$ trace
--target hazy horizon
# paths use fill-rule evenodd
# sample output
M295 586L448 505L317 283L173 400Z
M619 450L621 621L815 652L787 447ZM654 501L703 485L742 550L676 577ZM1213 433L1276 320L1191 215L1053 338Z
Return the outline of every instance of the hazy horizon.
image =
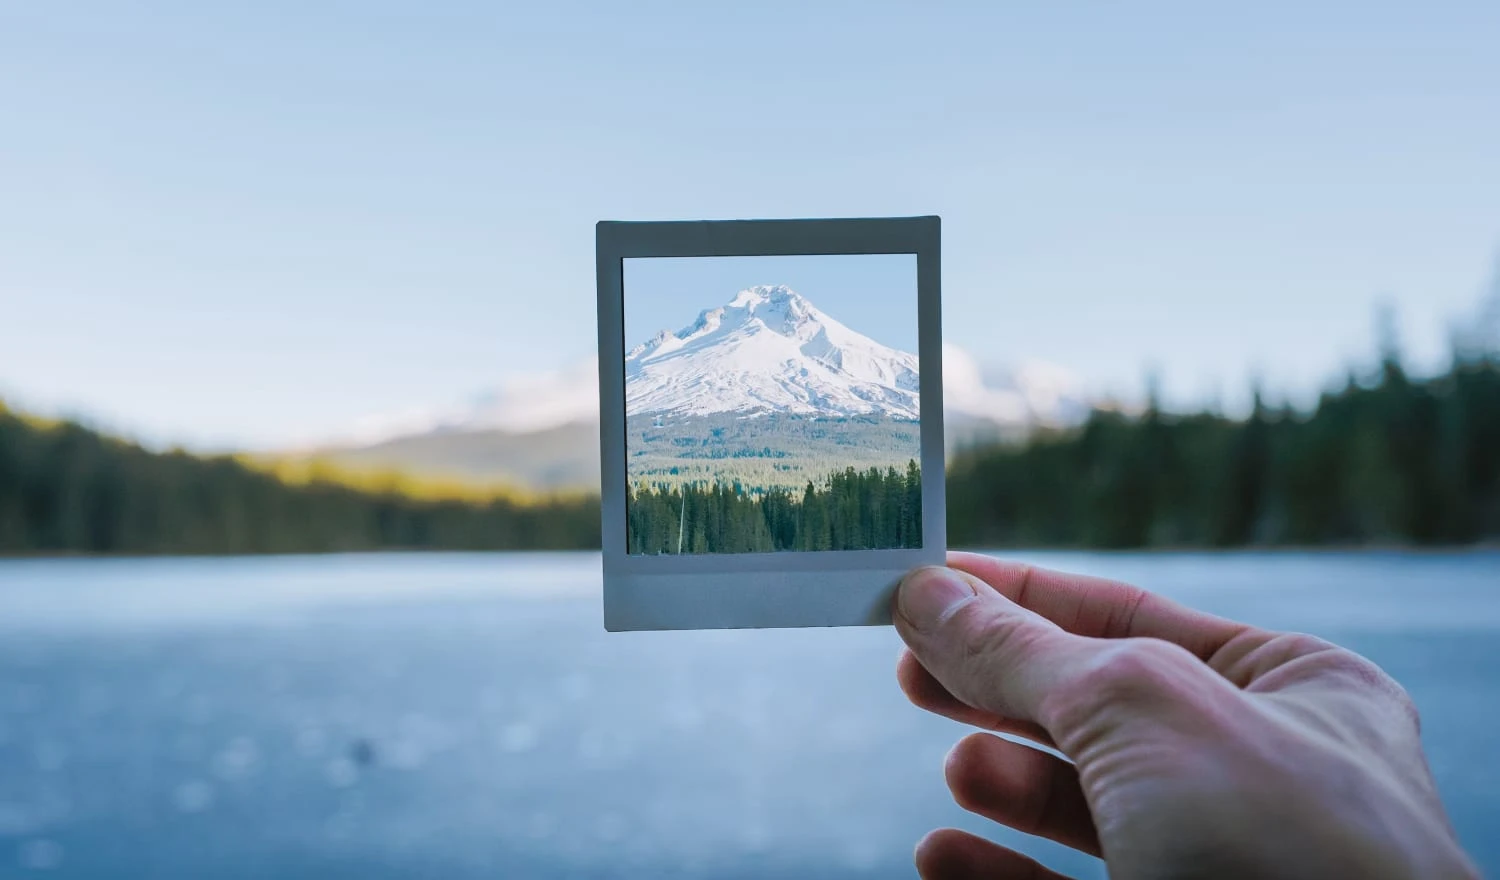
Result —
M0 13L0 98L8 109L0 174L0 396L41 415L75 414L127 436L199 449L266 448L339 433L369 416L451 405L518 373L559 369L595 349L593 231L596 220L942 215L944 338L992 365L1050 362L1071 372L1087 395L1138 401L1153 374L1170 409L1214 403L1242 412L1254 382L1301 405L1374 355L1376 306L1389 303L1413 371L1439 370L1454 326L1468 322L1496 268L1500 125L1500 6L1476 2L1405 8L1271 3L1249 7L989 8L867 7L859 13L787 2L701 9L506 7L461 1L415 15L389 4L356 8L177 6L162 15L116 6L15 5Z

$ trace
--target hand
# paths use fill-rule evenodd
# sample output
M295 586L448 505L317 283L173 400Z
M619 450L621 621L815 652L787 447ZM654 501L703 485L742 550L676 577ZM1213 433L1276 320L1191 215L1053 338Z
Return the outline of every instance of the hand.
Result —
M1125 584L1049 571L971 554L949 554L949 568L919 568L905 579L896 598L895 625L908 646L897 667L901 686L915 705L968 724L1025 738L1063 753L1071 762L1014 740L977 732L960 741L947 759L946 779L959 805L997 822L1104 858L1113 879L1174 877L1391 878L1478 877L1453 835L1421 750L1417 715L1405 691L1370 661L1311 636L1269 632L1200 613ZM1020 854L956 829L933 831L917 846L916 863L923 878L1011 877L1050 878L1060 876Z

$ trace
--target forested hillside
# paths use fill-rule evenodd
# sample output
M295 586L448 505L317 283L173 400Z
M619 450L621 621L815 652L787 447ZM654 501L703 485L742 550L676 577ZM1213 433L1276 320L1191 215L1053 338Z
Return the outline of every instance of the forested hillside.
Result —
M598 546L598 501L591 498L544 499L534 503L503 497L480 499L422 499L400 491L365 491L316 477L299 486L226 457L202 458L180 452L154 453L70 423L41 423L0 408L0 553L63 553L190 554L320 552L400 548L488 549L566 549Z
M627 498L628 552L640 554L707 553L877 549L921 547L921 469L911 460L903 472L893 468L858 471L851 467L815 482L809 481L799 494L778 487L762 493L749 493L738 484L632 489Z
M1211 414L1171 415L1153 407L1137 418L1097 410L1080 430L1034 436L1026 444L974 450L950 462L948 478L949 537L958 546L1202 547L1399 544L1457 544L1500 540L1500 362L1490 355L1459 357L1445 375L1414 381L1390 355L1376 380L1362 384L1351 378L1343 389L1323 395L1312 413L1258 405L1248 419L1238 421Z

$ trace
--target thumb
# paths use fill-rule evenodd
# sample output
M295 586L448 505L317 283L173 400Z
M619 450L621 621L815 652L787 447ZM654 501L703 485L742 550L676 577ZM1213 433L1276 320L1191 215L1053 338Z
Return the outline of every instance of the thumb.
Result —
M1129 676L1132 703L1152 703L1171 698L1166 689L1154 694L1159 677L1147 674L1161 657L1175 665L1181 658L1163 656L1186 651L1155 639L1104 640L1076 635L1008 599L985 582L965 572L939 567L917 568L905 578L898 589L893 620L898 631L922 666L957 699L972 707L1012 719L1039 723L1056 738L1065 738L1074 720L1057 718L1060 696L1064 704L1089 703L1122 695L1118 677Z

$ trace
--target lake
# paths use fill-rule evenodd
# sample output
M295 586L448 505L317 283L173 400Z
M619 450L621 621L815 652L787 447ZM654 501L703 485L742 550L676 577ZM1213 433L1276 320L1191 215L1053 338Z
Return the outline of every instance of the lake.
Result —
M601 627L598 555L392 554L269 558L0 561L0 877L536 877L911 877L910 848L925 831L949 823L990 835L1078 877L1104 876L1097 861L996 829L954 807L941 778L942 757L965 729L911 708L893 682L898 640L891 629L606 634ZM1314 632L1373 657L1407 687L1421 709L1432 768L1463 841L1488 874L1500 874L1500 752L1500 552L1467 553L1165 554L1017 554L1045 565L1125 578L1207 610L1270 627Z

